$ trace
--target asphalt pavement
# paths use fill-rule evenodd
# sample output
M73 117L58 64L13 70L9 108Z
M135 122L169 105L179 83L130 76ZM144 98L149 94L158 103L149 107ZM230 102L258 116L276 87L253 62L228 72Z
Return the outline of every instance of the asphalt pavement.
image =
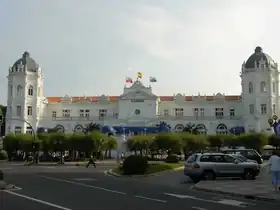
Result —
M257 208L260 210L279 210L280 206L275 203L270 203L236 198L194 191L188 188L189 186L178 188L168 184L163 184L155 183L139 178L120 178L109 176L104 173L106 167L91 168L86 172L80 168L70 168L62 167L58 169L33 170L28 173L19 173L20 170L7 170L5 178L6 182L17 186L18 188L14 190L0 192L0 210L17 210L21 208L32 210L59 210L90 210L94 209L111 210L122 210L126 208L132 208L135 210L151 209L174 210L182 209L213 210L237 210L243 208L250 210L254 210Z

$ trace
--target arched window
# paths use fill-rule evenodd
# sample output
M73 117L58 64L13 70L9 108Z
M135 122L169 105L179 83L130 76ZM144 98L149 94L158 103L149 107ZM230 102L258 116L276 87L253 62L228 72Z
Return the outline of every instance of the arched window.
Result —
M224 124L219 124L216 129L216 134L227 134L228 132L227 126Z
M33 86L30 85L28 88L28 94L29 96L33 96Z
M196 129L198 134L207 134L207 130L206 126L202 124L198 124L195 129Z
M17 96L23 96L23 89L21 85L18 85L17 88Z
M252 82L249 82L249 93L253 93L253 86Z
M276 85L274 81L272 84L272 87L273 93L276 93Z
M263 80L260 84L260 92L265 92L266 90L266 84Z

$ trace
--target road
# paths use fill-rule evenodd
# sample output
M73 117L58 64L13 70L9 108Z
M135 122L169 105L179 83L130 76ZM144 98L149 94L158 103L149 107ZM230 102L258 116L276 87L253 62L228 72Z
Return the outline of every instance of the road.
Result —
M90 210L94 209L111 210L111 209L120 210L132 208L135 210L151 209L172 210L184 209L209 210L237 210L243 208L250 210L254 210L258 207L258 210L279 210L280 206L276 204L249 200L243 200L239 198L225 197L213 194L198 192L188 189L189 185L185 185L180 188L176 186L174 187L170 184L165 184L161 181L160 183L154 183L150 180L135 178L118 178L106 175L104 171L108 169L104 166L96 169L92 168L88 169L63 167L40 169L39 168L31 170L27 167L16 170L14 169L4 169L6 175L5 178L7 182L17 185L18 189L10 191L0 191L0 209L9 210L17 210L21 208L32 210Z

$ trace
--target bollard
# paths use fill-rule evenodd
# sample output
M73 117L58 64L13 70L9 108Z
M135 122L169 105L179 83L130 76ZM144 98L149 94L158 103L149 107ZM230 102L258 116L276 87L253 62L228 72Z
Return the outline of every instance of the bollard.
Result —
M4 179L4 175L3 171L0 170L0 181L3 181Z

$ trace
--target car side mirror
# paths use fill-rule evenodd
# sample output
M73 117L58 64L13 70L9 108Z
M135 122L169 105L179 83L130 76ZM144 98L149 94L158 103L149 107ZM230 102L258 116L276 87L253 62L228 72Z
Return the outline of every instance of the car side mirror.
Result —
M235 160L234 163L237 164L240 162L237 160Z

